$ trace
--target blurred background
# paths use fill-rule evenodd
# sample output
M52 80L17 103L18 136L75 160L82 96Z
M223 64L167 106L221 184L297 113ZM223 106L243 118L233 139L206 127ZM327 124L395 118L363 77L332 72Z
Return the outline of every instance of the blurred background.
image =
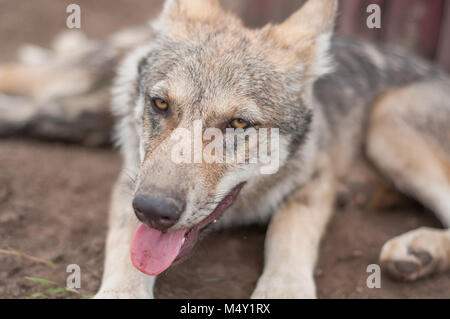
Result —
M360 37L378 43L383 43L404 47L428 59L433 60L450 71L450 1L444 0L341 0L336 31L341 34ZM65 29L66 8L69 3L78 3L82 9L82 30L92 37L101 37L126 26L142 24L159 12L163 0L117 0L113 2L106 0L48 0L26 1L0 0L0 37L1 43L0 60L13 59L17 48L25 42L36 44L45 45L59 32ZM238 13L249 27L259 27L268 22L280 22L303 4L304 0L220 0L224 7ZM368 15L366 11L368 4L377 4L381 7L382 29L369 29L365 26Z
M46 142L15 137L0 139L0 298L79 298L91 296L99 288L102 273L110 191L122 164L117 152L109 148L96 148L58 142ZM421 226L439 227L439 223L421 207L371 212L348 206L339 207L323 242L315 276L318 286L318 296L324 298L450 298L450 276L443 275L408 284L399 283L382 276L382 289L367 289L366 266L377 262L381 247L390 238ZM66 30L67 5L74 3L81 5L81 31L94 38L102 38L125 27L143 24L159 13L163 0L0 0L0 64L16 61L18 48L27 43L48 47L56 35ZM255 227L212 234L198 246L194 256L186 262L175 267L159 278L156 287L156 296L162 298L245 298L249 296L262 269L263 259L264 228ZM403 47L450 70L450 0L342 0L336 28L339 34L364 38L377 43ZM301 6L303 0L220 0L225 7L238 13L249 27L257 27L269 22L280 22ZM64 291L67 264L79 264L82 272L82 288L76 293ZM382 28L375 31L366 28L367 6L372 3L380 4L382 12Z

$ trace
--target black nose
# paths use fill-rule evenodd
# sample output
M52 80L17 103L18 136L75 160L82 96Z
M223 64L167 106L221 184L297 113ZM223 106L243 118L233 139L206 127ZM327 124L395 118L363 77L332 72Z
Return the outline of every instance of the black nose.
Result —
M137 195L133 201L133 208L138 219L149 227L164 231L173 226L178 221L185 206L184 202L183 202L178 199L159 196L143 195Z

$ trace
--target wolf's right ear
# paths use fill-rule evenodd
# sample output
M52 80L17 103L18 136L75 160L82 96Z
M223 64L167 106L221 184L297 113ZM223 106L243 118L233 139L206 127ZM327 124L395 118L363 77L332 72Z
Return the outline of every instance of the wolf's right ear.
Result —
M221 6L218 0L166 0L163 9L160 19L164 20L179 21L183 19L193 21L206 22L211 21L218 18L222 12Z
M213 24L221 21L225 13L218 0L166 0L161 14L153 25L155 29L177 38L188 39L188 26L196 23Z

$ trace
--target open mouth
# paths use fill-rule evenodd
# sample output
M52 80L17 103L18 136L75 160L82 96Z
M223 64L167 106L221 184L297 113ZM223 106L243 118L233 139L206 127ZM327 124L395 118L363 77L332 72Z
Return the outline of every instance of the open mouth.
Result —
M200 231L215 221L231 206L245 183L242 183L234 188L219 204L213 212L201 222L192 228L176 231L164 233L158 230L150 228L143 224L139 226L134 236L130 252L133 265L142 272L148 275L158 275L167 269L177 260L189 254L195 245L198 239Z

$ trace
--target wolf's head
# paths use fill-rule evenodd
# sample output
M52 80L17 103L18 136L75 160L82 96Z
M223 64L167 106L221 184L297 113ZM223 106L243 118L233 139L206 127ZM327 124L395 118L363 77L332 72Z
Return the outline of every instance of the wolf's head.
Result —
M119 72L115 88L115 109L121 119L118 128L127 169L135 169L137 174L133 206L137 216L144 224L137 230L132 248L132 260L136 267L150 275L160 274L179 256L186 254L195 244L199 231L217 219L232 204L245 184L261 177L262 161L250 161L251 154L259 155L262 148L270 149L269 158L276 162L277 168L268 171L274 174L292 157L302 151L302 146L310 133L314 112L312 101L312 86L315 80L329 70L330 62L328 50L337 4L336 0L311 0L282 24L270 25L258 30L246 29L237 17L221 9L217 0L167 0L161 16L151 25L155 36L151 42L139 48L125 60ZM238 162L238 139L244 141L243 162ZM230 161L224 158L226 154L237 155ZM236 140L227 133L235 129Z

